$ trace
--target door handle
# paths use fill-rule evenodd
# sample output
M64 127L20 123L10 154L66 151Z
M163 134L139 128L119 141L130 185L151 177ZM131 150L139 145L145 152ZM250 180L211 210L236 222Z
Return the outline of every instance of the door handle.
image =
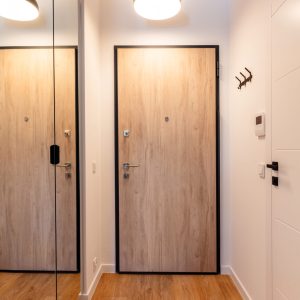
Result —
M65 176L67 179L71 178L72 174L71 170L70 170L72 166L73 165L69 162L65 162L67 163L61 165L57 165L57 167L61 168L65 168Z
M129 170L131 168L136 168L141 166L138 164L123 163L122 166L123 164L123 169L125 170Z
M57 167L62 168L71 168L72 164L70 162L66 162L66 163L61 165L57 165Z
M277 162L272 162L272 164L267 164L267 168L269 168L273 170L274 171L279 171L279 163Z

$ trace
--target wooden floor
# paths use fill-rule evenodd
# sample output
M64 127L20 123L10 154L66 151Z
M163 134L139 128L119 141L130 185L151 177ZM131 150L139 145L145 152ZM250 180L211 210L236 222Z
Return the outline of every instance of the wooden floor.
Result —
M56 274L34 273L0 273L0 300L52 300L56 299ZM59 274L57 278L58 286L58 299L63 300L73 300L77 299L80 291L80 274Z
M202 276L176 275L128 275L104 274L101 279L94 295L93 300L158 300L160 299L167 300L238 300L242 299L229 276Z

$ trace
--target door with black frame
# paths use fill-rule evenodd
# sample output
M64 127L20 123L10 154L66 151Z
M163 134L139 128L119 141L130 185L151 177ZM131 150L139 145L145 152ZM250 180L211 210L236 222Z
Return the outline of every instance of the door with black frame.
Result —
M218 180L219 169L218 158L218 78L217 70L218 58L218 46L115 46L116 73L116 156L117 258L117 270L121 273L219 273L219 226L218 213L219 209Z

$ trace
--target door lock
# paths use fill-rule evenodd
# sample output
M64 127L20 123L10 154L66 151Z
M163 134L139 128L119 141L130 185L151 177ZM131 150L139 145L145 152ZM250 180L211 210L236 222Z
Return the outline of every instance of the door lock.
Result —
M64 130L64 136L67 138L71 137L72 133L72 131L70 130Z
M129 137L130 133L130 130L127 129L123 131L123 136L125 137Z

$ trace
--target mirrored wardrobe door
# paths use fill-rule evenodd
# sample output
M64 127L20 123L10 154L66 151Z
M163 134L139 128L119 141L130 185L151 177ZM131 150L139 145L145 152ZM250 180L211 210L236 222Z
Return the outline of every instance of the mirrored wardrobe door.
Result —
M78 114L78 68L77 64L78 50L78 0L56 0L54 3L54 28L55 104L55 137L56 143L59 148L59 164L56 165L56 189L57 251L57 293L58 299L77 299L80 292L80 223L79 219L80 215L79 182L79 159Z
M57 263L56 230L56 221L55 166L50 163L50 148L55 142L54 106L54 79L53 0L18 0L8 1L0 0L0 151L0 299L56 299L56 267Z

